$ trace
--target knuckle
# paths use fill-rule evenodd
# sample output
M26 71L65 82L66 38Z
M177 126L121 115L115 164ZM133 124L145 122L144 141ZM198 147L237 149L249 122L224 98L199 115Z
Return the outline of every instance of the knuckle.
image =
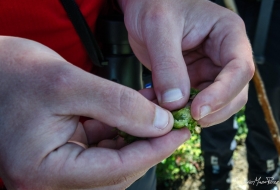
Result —
M247 62L248 68L247 70L248 74L247 76L249 76L249 79L252 79L254 75L255 71L255 67L254 63L250 62L248 64Z
M229 10L224 10L226 11L224 15L224 17L222 17L223 22L227 25L228 25L228 28L232 30L234 29L235 30L241 30L245 31L245 24L242 18L237 14Z
M71 85L70 84L74 81L73 78L73 77L69 71L69 70L63 67L59 67L54 70L46 74L43 79L43 83L47 84L44 86L46 89L47 90L54 93L58 93L65 92L65 90L69 89Z
M166 15L167 17L166 13L168 13L168 11L165 6L157 5L155 8L151 9L148 10L144 16L144 21L149 21L153 23L153 24L157 23L158 24L164 24L167 18Z
M138 96L137 92L131 89L127 88L121 88L119 92L119 97L117 106L118 111L125 117L129 117L128 118L132 116L137 108L137 104L136 101L138 97Z
M177 59L173 57L168 57L164 55L159 55L161 56L158 56L157 60L153 62L152 67L152 71L156 71L157 74L161 74L165 75L167 71L168 74L169 73L174 71L175 72L179 70L179 65Z
M245 29L245 24L242 18L238 15L234 13L232 13L233 17L232 15L232 22L236 25Z
M234 67L234 72L236 73L240 73L238 74L243 77L245 81L249 82L253 77L255 72L255 66L252 60L242 61L241 59L240 64L236 65L235 69Z
M157 5L147 10L146 10L145 14L143 14L141 18L144 31L150 31L151 27L161 29L167 27L168 24L169 26L171 22L172 24L175 18L173 18L175 14L172 14L167 6L162 4L157 4Z
M54 68L48 70L48 72L44 73L38 80L37 87L33 89L37 89L37 94L41 95L41 97L45 97L44 98L49 100L49 103L54 102L52 103L57 104L57 101L60 101L61 103L65 102L78 92L74 91L75 87L82 84L77 79L71 68L68 67L64 65L60 65L56 66L52 67ZM40 98L40 96L37 97Z
M115 116L119 118L116 122L115 120L115 126L117 127L126 126L131 122L131 118L135 118L135 110L137 110L137 101L138 101L140 97L136 91L127 87L117 85L111 88L107 88L106 91L108 91L104 94L106 97L106 104L110 106L110 111L114 112Z

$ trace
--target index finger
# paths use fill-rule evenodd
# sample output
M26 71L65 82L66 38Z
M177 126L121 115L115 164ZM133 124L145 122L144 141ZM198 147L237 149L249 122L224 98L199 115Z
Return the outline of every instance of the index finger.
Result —
M192 116L196 119L200 119L209 114L221 109L234 99L248 83L254 74L254 65L251 46L247 37L245 27L243 21L237 16L233 17L231 15L217 22L214 26L204 46L204 52L211 58L214 63L223 67L222 71L218 75L212 84L199 93L194 100L192 104Z

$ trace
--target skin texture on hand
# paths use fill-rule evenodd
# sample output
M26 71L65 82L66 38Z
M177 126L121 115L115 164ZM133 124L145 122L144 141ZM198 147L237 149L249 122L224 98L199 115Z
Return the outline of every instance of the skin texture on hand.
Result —
M254 67L251 47L247 37L244 24L240 17L231 11L214 4L206 0L179 0L175 2L170 0L119 0L119 3L124 13L126 26L129 34L129 40L134 52L142 63L152 71L153 79L153 84L159 105L169 110L175 110L184 107L188 101L190 87L196 88L202 91L192 102L191 111L193 117L203 126L210 126L222 122L241 109L247 101L248 82L252 78L254 71Z
M171 113L161 108L149 100L149 94L153 94L151 89L140 93L131 89L98 77L84 71L67 62L55 52L40 44L26 39L2 36L0 40L0 163L0 175L8 189L124 189L140 177L151 167L170 155L178 146L188 139L190 135L188 130L172 131L173 119ZM127 145L120 139L112 139L117 135L115 127L136 136L151 137L147 140L140 141ZM87 121L83 124L79 123L79 116L84 116L96 119ZM78 144L83 143L90 146L86 149ZM69 140L80 142L78 143L68 142Z
M0 37L0 171L0 175L9 189L124 189L144 174L149 168L168 156L189 137L189 131L185 129L172 131L173 119L169 110L175 110L184 107L188 101L191 86L202 91L192 101L191 114L203 126L209 126L223 121L239 110L247 102L247 83L253 77L254 68L251 48L247 38L243 21L235 14L206 0L118 0L123 11L131 45L139 60L147 67L152 70L154 90L136 91L87 73L69 63L53 51L38 43L18 38ZM111 140L116 134L112 127L116 127L129 134L141 137L150 137L149 140L138 141L126 146L119 139ZM86 149L74 143L67 143L70 139L94 146ZM88 121L83 125L79 123L79 115L97 119ZM148 100L159 103L165 110Z

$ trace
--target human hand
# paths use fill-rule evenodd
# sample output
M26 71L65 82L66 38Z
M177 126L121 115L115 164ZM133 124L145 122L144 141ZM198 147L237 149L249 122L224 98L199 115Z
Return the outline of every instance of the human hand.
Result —
M192 116L203 126L209 126L222 122L238 111L247 101L248 82L252 78L254 71L254 67L251 47L246 35L245 27L243 21L234 13L228 10L206 0L180 0L176 1L168 0L119 0L119 3L124 13L125 22L129 35L130 44L139 60L148 68L152 71L153 79L153 83L159 104L169 110L177 109L183 107L188 102L190 86L201 90L192 103L191 110Z
M8 189L124 189L141 176L151 167L170 155L175 149L189 137L188 130L175 131L169 132L173 124L171 113L157 106L139 93L133 90L93 75L78 68L69 63L52 50L38 43L25 39L1 36L0 41L0 161L0 175ZM110 140L116 134L112 127L117 127L121 130L133 135L143 137L150 137L150 139L136 142L125 146L120 140ZM87 121L82 125L79 121L79 115L97 119ZM88 145L95 144L95 146L88 148L77 145L80 143ZM144 90L143 94L147 97L152 93Z

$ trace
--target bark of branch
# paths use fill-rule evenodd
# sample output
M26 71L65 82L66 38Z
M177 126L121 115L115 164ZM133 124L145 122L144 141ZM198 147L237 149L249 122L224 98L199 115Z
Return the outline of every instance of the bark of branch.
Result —
M265 120L267 124L269 129L272 136L272 139L276 147L279 156L280 154L280 142L278 126L274 117L269 101L267 97L265 88L260 74L256 65L256 70L253 79L254 85L258 96L258 100L262 108L265 118Z

